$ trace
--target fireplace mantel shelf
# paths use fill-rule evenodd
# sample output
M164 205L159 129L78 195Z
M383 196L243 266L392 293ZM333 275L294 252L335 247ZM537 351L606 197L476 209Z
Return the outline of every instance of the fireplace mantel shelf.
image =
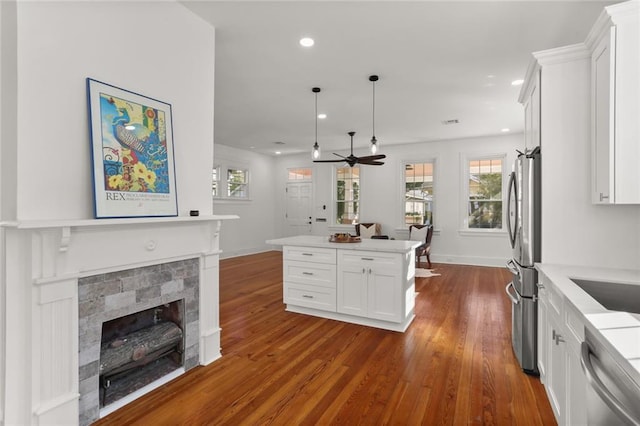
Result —
M173 223L192 222L214 221L238 219L238 215L209 215L207 216L188 216L166 217L145 217L127 218L105 219L89 219L67 220L35 221L18 221L0 222L0 226L9 228L26 229L70 228L93 227L128 225L154 224L163 223L169 224Z

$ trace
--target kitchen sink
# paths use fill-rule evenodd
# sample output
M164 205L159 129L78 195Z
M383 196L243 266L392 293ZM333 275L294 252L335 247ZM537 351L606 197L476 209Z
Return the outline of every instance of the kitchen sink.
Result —
M608 310L620 311L640 314L640 285L627 284L614 282L599 281L583 279L571 278L572 281Z

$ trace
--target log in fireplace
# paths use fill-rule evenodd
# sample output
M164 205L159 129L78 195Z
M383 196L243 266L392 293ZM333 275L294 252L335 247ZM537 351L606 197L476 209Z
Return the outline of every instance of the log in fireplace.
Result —
M103 323L100 356L100 408L108 405L155 381L159 378L183 366L184 358L184 327L183 323L184 303L180 300L132 314Z

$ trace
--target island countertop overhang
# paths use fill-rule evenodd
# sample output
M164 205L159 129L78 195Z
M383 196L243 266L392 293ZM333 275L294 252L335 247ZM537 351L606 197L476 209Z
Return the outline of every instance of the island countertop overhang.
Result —
M349 243L338 243L329 241L329 237L305 235L296 236L267 240L266 243L273 245L326 248L349 250L360 250L367 251L404 253L413 250L423 243L419 241L401 240L371 239L363 239L359 242Z

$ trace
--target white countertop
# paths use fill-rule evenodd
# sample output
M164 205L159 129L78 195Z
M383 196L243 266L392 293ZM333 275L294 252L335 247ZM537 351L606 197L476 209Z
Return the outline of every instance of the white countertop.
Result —
M573 278L620 283L635 285L640 285L640 270L627 270L592 267L546 264L536 264L536 268L550 279L565 296L565 301L573 305L585 318L585 326L602 342L620 365L635 382L640 384L640 315L608 310L594 299L571 280Z
M328 237L318 236L301 235L276 239L266 241L267 244L287 246L293 246L340 249L349 250L356 250L405 253L412 250L422 244L418 241L398 240L368 239L363 239L359 242L351 243L340 243L330 242Z

